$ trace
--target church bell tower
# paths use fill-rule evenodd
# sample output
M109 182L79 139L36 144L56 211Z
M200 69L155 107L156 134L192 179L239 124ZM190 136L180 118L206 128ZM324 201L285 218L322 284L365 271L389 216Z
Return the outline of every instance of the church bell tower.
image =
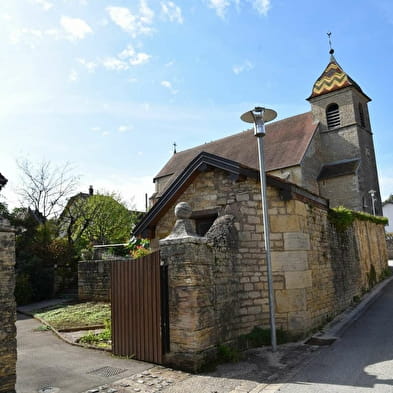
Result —
M330 48L330 60L326 68L314 84L311 95L307 100L310 102L314 121L319 123L319 128L321 159L323 163L318 179L320 195L329 199L331 208L342 205L351 209L381 215L382 209L374 147L368 108L368 104L371 100L362 90L358 84L343 70L334 57L334 50Z

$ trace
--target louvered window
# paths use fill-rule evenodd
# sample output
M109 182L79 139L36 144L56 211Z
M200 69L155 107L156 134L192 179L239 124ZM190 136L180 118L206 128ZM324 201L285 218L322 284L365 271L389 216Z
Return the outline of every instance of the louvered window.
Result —
M339 107L337 104L333 103L328 106L326 110L327 124L329 129L333 128L341 126L340 125L340 116Z

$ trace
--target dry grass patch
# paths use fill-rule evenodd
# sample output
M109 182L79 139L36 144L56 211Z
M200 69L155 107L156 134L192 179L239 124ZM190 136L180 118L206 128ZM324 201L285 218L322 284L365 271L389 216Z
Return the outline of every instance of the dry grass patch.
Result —
M38 317L47 322L58 330L82 327L91 327L99 325L104 326L105 322L111 318L111 309L109 303L84 302L86 303L70 304L61 304L44 309L37 310L33 312L34 316Z

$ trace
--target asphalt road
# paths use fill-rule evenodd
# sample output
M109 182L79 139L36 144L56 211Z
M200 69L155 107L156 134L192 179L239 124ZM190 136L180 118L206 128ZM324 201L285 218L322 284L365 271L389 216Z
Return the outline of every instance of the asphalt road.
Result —
M50 331L38 331L34 330L41 324L34 319L18 313L17 328L18 351L17 370L17 380L16 389L17 393L36 393L40 391L47 393L75 393L84 391L100 385L107 384L114 381L143 371L152 367L152 364L131 360L115 358L109 354L100 351L85 349L69 345L61 340ZM110 376L104 376L110 374L117 373L119 370L123 372Z
M393 392L393 282L390 282L383 290L376 300L343 334L334 344L328 347L321 348L305 366L292 378L290 383L286 384L279 389L279 393L358 393L369 392L382 393Z

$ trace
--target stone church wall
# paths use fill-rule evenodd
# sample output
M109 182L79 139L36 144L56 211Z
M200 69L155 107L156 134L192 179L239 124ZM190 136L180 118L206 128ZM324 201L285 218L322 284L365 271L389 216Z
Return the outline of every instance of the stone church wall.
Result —
M361 200L359 193L358 176L355 174L346 175L323 180L319 182L320 195L325 198L329 200L331 209L332 208L340 206L345 206L349 209L354 210L362 210L362 205Z
M16 339L16 329L15 325L16 319L16 305L14 296L15 278L15 273L14 269L15 261L15 236L13 231L8 222L0 217L0 313L1 317L0 330L0 392L7 393L14 393L16 380L16 360L17 356Z

